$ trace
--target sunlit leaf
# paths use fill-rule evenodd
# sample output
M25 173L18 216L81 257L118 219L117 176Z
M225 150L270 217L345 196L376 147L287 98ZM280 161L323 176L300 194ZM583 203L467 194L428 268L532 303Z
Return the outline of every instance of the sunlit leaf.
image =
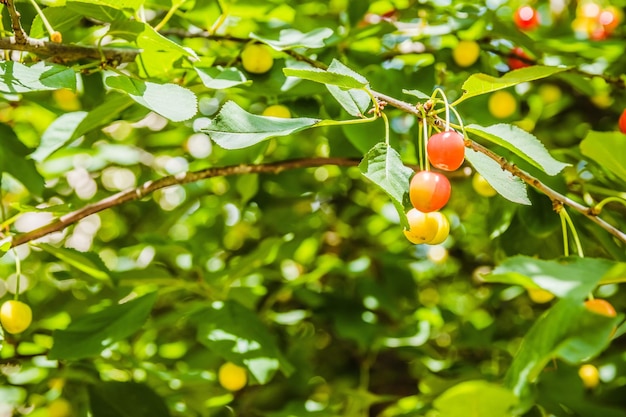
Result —
M76 87L76 79L75 72L71 69L63 66L41 62L28 67L18 62L10 61L0 62L0 92L7 93L24 93L59 89L66 88L74 90Z
M307 33L303 33L295 29L284 29L280 31L278 40L269 39L253 33L250 37L261 41L269 45L276 50L284 50L298 48L320 48L325 46L324 40L330 37L334 33L332 29L322 27L324 28L317 28Z
M531 204L527 194L526 185L517 177L508 172L503 170L499 163L482 153L466 148L465 157L472 165L481 176L485 178L496 191L505 198L515 203L528 205Z
M362 89L351 89L347 90L343 89L339 86L326 84L326 87L333 96L351 116L360 117L365 115L371 102L371 98L369 94ZM340 61L334 60L328 68L328 71L345 75L355 79L361 82L368 82L362 76L339 62Z
M545 147L535 136L516 126L505 124L498 124L486 127L475 125L470 125L466 127L466 132L478 137L488 140L493 143L504 147L538 168L550 175L555 175L563 170L569 164L563 163L553 158Z
M592 159L602 167L613 173L616 177L622 179L626 178L626 136L620 132L605 132L589 131L586 136L580 144L580 149L583 155Z
M224 89L240 85L249 85L251 82L247 80L244 74L235 67L225 68L211 67L207 68L199 67L195 67L196 72L199 76L202 82L207 88L214 89Z
M147 81L144 81L124 76L111 76L106 79L107 85L111 87L125 92L136 102L170 120L176 122L187 120L194 116L197 111L197 100L195 94L189 90L176 84L169 83L165 84L158 84Z
M248 147L273 137L285 136L313 126L320 122L320 119L304 118L272 118L255 115L245 111L233 101L226 102L211 124L199 130L206 133L220 146L226 149L239 149Z
M475 380L462 382L448 389L442 394L435 399L433 404L438 411L444 416L449 417L504 417L513 416L512 408L518 401L517 397L509 390L497 384L481 380Z
M360 170L365 177L369 179L391 198L391 200L397 210L403 225L408 228L408 219L407 221L403 202L408 191L409 182L414 171L404 165L399 154L392 148L381 142L372 148L365 156L359 165Z
M543 260L520 255L508 258L500 264L489 274L483 277L487 281L520 285L524 287L541 288L549 291L558 297L580 300L590 293L607 274L612 273L619 267L624 268L626 264L599 258L581 257L571 257L560 260Z
M463 101L469 98L488 93L516 85L522 83L542 79L567 70L565 67L553 67L536 65L508 72L500 77L496 77L480 73L471 75L462 86L464 93L458 102Z
M80 252L74 249L62 247L58 247L47 244L41 244L37 246L79 270L98 280L110 280L111 276L110 272L101 259L97 254L88 252Z

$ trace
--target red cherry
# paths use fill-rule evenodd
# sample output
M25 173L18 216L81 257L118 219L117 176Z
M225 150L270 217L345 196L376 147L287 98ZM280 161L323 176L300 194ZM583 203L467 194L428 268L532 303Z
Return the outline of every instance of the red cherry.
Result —
M513 19L517 27L521 30L532 30L536 28L539 24L539 18L537 13L533 7L529 6L522 6L516 10Z
M428 157L432 165L437 168L448 171L453 171L459 168L464 161L465 147L463 137L455 131L438 132L429 138L427 146L427 151Z
M622 113L619 119L618 126L619 124L619 130L624 134L626 134L626 108Z
M514 47L510 52L508 61L507 63L510 69L514 70L530 66L528 62L520 59L514 58L517 57L529 60L530 58L521 47Z
M420 171L412 178L410 183L409 194L412 205L418 210L424 213L435 211L440 209L448 202L451 191L451 186L449 180L442 174L429 171Z

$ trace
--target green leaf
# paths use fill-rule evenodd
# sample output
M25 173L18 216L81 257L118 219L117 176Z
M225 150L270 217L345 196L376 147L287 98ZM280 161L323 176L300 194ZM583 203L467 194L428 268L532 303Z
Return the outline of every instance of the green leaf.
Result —
M329 85L334 85L341 88L348 89L354 88L361 89L368 85L367 80L335 60L331 64L331 66L335 63L334 69L323 70L316 68L305 69L293 68L284 68L283 71L286 76L291 76ZM347 74L349 70L351 73Z
M442 416L449 417L503 417L512 416L512 407L516 405L518 401L517 397L509 390L499 385L485 381L479 380L462 382L448 389L433 401L433 405L440 412Z
M232 67L226 68L217 67L203 68L198 66L194 67L202 82L207 88L214 89L225 89L240 85L248 85L252 83L247 79L244 74L236 68Z
M362 174L369 179L390 197L393 204L399 214L403 226L408 228L408 222L404 208L403 201L407 193L410 180L414 172L409 168L404 165L399 154L392 148L381 142L372 148L365 156L359 165Z
M272 335L256 313L233 301L218 302L211 308L201 311L194 316L194 320L198 322L198 328L197 337L198 341L228 361L245 365L260 384L267 383L279 369L288 376L294 371L293 366L285 359Z
M370 95L362 89L351 89L346 91L338 86L326 84L326 87L333 96L350 115L357 117L362 117L368 110L371 100ZM361 82L367 82L367 80L360 75L334 59L328 69L329 71L351 77Z
M48 355L50 359L74 360L97 356L107 347L133 334L141 328L147 319L158 294L154 292L121 304L109 306L98 312L84 315L72 321L70 325L64 330L58 330L53 333L54 343Z
M160 84L139 80L124 76L111 76L106 79L106 84L110 87L126 92L136 102L170 120L176 122L187 120L194 116L197 111L197 100L195 94L189 90L178 85L170 83Z
M29 67L20 63L12 61L0 62L0 92L7 93L24 93L40 91L54 90L62 88L76 89L76 76L73 70L64 66L40 62Z
M4 124L0 123L0 173L5 172L9 174L24 185L31 193L40 196L44 189L44 180L37 170L34 162L26 157L30 151L18 138L12 128Z
M118 10L127 9L137 10L144 2L143 0L80 0L79 2L83 3L87 3L104 6L107 6ZM72 1L68 1L69 4Z
M116 8L107 6L103 3L95 2L69 1L65 4L67 8L71 13L75 13L81 16L87 17L104 22L111 22L127 20L125 13ZM54 9L56 8L47 8L44 10Z
M542 170L549 175L555 175L563 170L568 164L560 162L553 158L545 147L535 136L516 126L508 124L497 124L492 126L484 127L477 125L470 125L466 127L466 132L485 139L493 143L501 146L511 151L529 163Z
M509 87L522 83L536 80L548 77L567 70L565 67L553 67L536 65L508 72L501 77L495 77L481 73L471 75L462 86L464 93L460 99L455 103L455 105L469 98L488 93Z
M625 268L626 264L605 259L593 258L568 257L558 261L552 260L543 260L519 255L507 259L499 265L484 277L485 281L520 285L526 288L542 288L561 298L568 298L576 300L580 300L593 291L602 279L617 268Z
M76 112L66 113L54 120L43 133L39 146L31 156L34 160L39 162L43 161L59 149L88 132L97 128L108 124L112 121L118 118L123 111L134 103L127 95L116 93L109 93L103 103L89 112L80 111Z
M506 171L502 170L500 164L482 153L466 148L465 157L472 165L481 176L483 176L496 191L505 198L515 203L529 205L531 204L527 194L526 185L517 177Z
M580 144L580 148L583 155L591 159L614 174L617 178L626 179L626 166L624 162L626 161L626 136L619 132L605 132L589 131L586 136Z
M136 37L137 47L144 51L136 58L140 71L140 76L148 78L168 74L172 71L175 62L184 57L195 57L194 53L166 37L155 31L150 25L144 24L144 30Z
M62 247L57 247L47 244L39 244L38 247L42 249L70 265L96 279L101 280L110 280L111 276L110 272L102 260L97 254L90 252L81 252L74 249Z
M77 111L63 114L53 121L48 127L41 137L40 145L30 157L34 160L40 162L44 160L53 153L74 138L74 133L87 116L89 114L84 111Z
M225 149L239 149L248 147L273 137L286 136L304 129L309 128L319 123L320 119L304 118L270 118L251 114L245 111L234 102L228 101L223 106L210 125L199 130L208 134L220 146Z
M610 336L614 328L621 319L620 317L611 318L590 312L584 306L583 302L569 299L562 299L537 320L525 336L505 377L505 385L521 398L529 395L528 385L536 380L547 363L555 358L560 358L570 363L575 364L585 361L601 352L610 343Z
M169 417L170 415L168 408L163 399L149 387L147 385L135 382L104 381L93 385L88 385L89 403L92 417Z
M307 33L303 33L295 29L284 29L280 31L278 40L267 39L253 33L249 36L253 39L256 39L265 43L277 50L285 50L297 48L321 48L325 46L324 40L333 35L333 30L329 28L317 28Z
M404 89L401 91L405 94L411 95L420 99L427 100L429 100L431 97L421 91L417 90L408 90Z

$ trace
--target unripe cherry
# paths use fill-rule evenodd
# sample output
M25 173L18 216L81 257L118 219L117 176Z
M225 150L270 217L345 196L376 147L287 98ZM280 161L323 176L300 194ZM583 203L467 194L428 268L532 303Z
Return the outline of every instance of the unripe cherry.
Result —
M462 164L464 160L465 150L465 146L463 136L453 130L451 131L440 132L431 136L427 145L427 153L429 160L434 167L448 171L453 171L459 168Z
M410 183L409 194L412 205L418 210L425 213L435 211L445 206L449 199L451 191L451 186L449 180L443 175L439 173L428 171L420 171L412 178Z
M424 213L414 208L407 213L407 218L409 225L409 229L404 231L406 238L411 242L415 244L423 244L423 243L435 245L443 242L448 237L450 228L449 222L445 216L440 212L434 212Z

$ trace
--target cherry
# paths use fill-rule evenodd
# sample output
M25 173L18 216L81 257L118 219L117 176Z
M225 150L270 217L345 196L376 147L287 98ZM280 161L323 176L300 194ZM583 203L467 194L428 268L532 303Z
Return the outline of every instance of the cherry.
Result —
M587 309L597 314L603 315L609 317L616 317L617 314L615 308L607 301L603 299L593 299L587 300L584 304Z
M452 51L452 56L455 63L461 67L468 67L474 64L478 60L480 53L480 47L477 42L469 40L461 40L457 45Z
M442 174L429 171L419 171L411 180L409 190L409 194L412 205L419 211L426 213L438 210L444 206L448 202L451 191L451 186L449 180Z
M530 66L528 62L521 59L530 59L530 58L521 47L515 47L510 51L510 55L507 63L510 69L513 70L522 68ZM516 57L523 58L518 60Z
M517 9L513 17L514 22L519 29L524 31L529 30L533 30L540 24L538 15L536 11L533 7L529 6L523 6Z
M619 129L622 133L626 134L626 108L622 113L618 121Z
M427 148L427 153L429 160L434 167L448 171L453 171L459 168L462 164L464 160L465 150L464 137L455 131L446 131L433 134L428 141Z
M4 302L0 308L0 322L5 331L12 334L22 333L24 331L29 327L32 321L32 312L30 307L26 304L17 300L11 300Z
M599 373L598 369L592 364L584 364L578 369L578 374L582 381L584 386L589 389L595 388L600 383Z
M409 224L409 230L404 230L405 235L409 241L415 244L420 244L424 243L433 245L441 243L448 237L450 228L448 219L440 212L435 212L425 213L413 208L407 213L407 217Z

